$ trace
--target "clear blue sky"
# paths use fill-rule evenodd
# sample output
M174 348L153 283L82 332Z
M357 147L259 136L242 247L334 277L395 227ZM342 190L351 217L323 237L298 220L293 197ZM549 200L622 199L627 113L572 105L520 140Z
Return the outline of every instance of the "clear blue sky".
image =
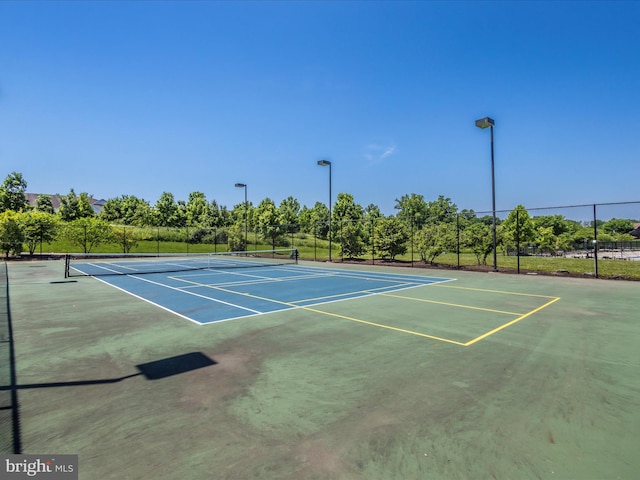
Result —
M623 1L465 2L356 1L296 2L149 2L21 2L1 1L0 6L0 176L21 171L32 193L86 192L101 199L133 194L154 204L164 190L185 201L194 190L230 208L243 201L243 190L233 187L236 182L248 183L248 197L256 205L267 196L277 203L290 195L309 207L328 200L328 169L315 165L320 158L333 162L333 193L350 192L361 206L377 204L385 214L393 214L397 197L416 192L431 201L444 194L461 209L491 210L490 131L476 128L473 121L484 116L494 117L497 209L640 200L640 2Z

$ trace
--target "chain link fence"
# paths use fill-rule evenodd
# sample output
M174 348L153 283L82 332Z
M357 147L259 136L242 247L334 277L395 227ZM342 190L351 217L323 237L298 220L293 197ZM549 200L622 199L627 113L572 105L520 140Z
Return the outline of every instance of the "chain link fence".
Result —
M297 247L301 259L376 264L382 263L415 267L426 266L445 268L513 271L519 273L540 272L630 278L640 277L640 241L629 234L635 226L629 219L640 217L640 202L583 205L505 210L495 212L496 231L495 250L493 243L493 212L463 212L437 220L408 217L349 219L307 224L269 225L257 226L243 223L225 227L184 226L179 228L118 226L99 222L76 223L59 226L54 240L45 241L46 235L32 235L31 251L36 243L40 252L129 253L190 253L273 249L283 247Z

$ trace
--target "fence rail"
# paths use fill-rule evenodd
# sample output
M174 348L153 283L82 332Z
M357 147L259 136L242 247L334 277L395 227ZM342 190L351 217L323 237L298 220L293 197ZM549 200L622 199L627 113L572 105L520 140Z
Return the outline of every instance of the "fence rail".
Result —
M492 212L462 212L442 217L438 220L410 217L351 219L281 225L241 225L221 227L186 226L177 228L161 227L141 227L110 225L102 237L87 225L69 224L60 229L54 241L39 241L39 252L165 253L216 252L232 250L259 250L282 247L296 247L303 259L326 261L397 264L415 267L424 266L464 269L485 269L493 251L491 222L487 218ZM617 218L622 207L630 212L627 218L640 217L640 202L522 209L498 211L496 269L520 273L540 272L640 279L640 241L627 232L611 231L609 220ZM528 221L537 222L537 231L532 235ZM329 252L330 238L333 249Z

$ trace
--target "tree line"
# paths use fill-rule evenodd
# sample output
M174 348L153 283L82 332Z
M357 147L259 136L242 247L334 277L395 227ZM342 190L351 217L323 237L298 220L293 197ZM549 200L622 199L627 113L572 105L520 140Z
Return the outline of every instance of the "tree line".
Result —
M289 196L277 204L267 197L257 205L242 202L230 209L206 198L203 192L192 192L186 201L178 200L169 192L164 192L154 205L133 195L126 195L106 200L99 214L93 209L90 195L84 192L77 195L72 188L67 195L59 195L60 205L56 211L50 195L39 195L33 207L27 202L26 193L27 183L20 172L11 172L0 187L0 248L5 255L21 253L25 249L32 255L39 244L52 242L61 234L88 253L99 243L116 242L127 252L136 244L136 229L123 227L157 227L190 228L195 242L203 241L203 235L197 236L197 232L224 231L224 240L230 250L245 250L247 246L246 231L250 229L265 242L275 247L287 242L288 236L310 234L322 240L334 240L344 258L358 257L368 253L392 260L406 253L410 246L417 251L423 261L433 263L442 253L463 250L475 254L479 264L486 264L486 258L493 252L492 215L479 216L472 210L459 210L451 199L442 195L430 202L417 193L406 194L395 200L396 215L384 216L377 205L360 206L350 193L339 193L330 211L326 204L317 201L312 207L301 206L296 198ZM584 223L568 219L561 215L541 215L532 217L523 205L519 205L503 220L498 219L496 232L499 248L504 252L533 245L538 251L550 253L580 248L595 238L593 222ZM597 224L599 241L631 241L635 221L628 219L612 219Z

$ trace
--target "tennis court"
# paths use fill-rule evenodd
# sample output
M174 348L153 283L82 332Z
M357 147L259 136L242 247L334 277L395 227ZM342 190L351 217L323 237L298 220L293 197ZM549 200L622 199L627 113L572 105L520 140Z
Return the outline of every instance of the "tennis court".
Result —
M456 282L454 278L364 270L359 271L298 265L290 251L285 249L277 260L269 252L265 257L247 256L238 253L198 256L133 258L94 258L72 264L76 273L95 276L110 285L193 322L201 325L300 308L361 323L465 346L470 345L543 309L558 301L559 297L447 285L448 291L425 288ZM397 306L395 318L381 318L373 312L357 318L322 309L321 305L364 298L376 295L383 296L388 304ZM460 325L468 325L468 338L452 339L430 333L444 330L437 321L424 322L425 304L429 304L434 311L437 304L448 323L453 319ZM504 309L503 305L514 305L513 311Z
M293 256L287 250L282 259L273 259L270 253L267 257L245 256L241 254L173 257L169 258L157 257L127 259L123 258L92 259L72 265L75 272L99 277L102 281L182 317L199 324L205 324L276 312L294 308L308 308L326 303L403 290L452 280L445 278L371 272L349 272L335 269L303 267L289 260Z
M4 375L0 416L6 450L17 447L23 453L79 454L81 478L233 479L546 478L633 478L640 465L638 456L640 420L640 283L390 267L265 260L259 265L226 265L206 263L190 267L165 258L146 274L131 263L96 258L72 264L78 274L94 268L114 270L111 275L66 277L60 261L9 263L9 318L13 326L15 376Z

